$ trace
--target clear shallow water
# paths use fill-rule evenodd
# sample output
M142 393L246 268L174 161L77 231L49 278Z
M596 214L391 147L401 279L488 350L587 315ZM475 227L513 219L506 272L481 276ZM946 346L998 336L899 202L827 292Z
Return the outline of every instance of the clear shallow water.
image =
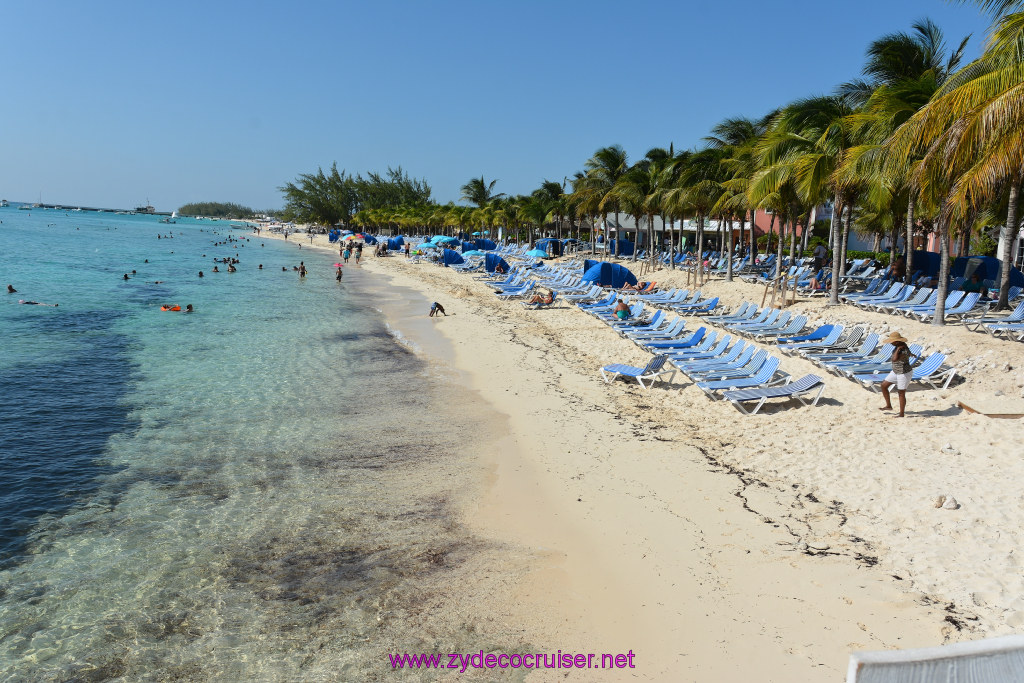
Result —
M0 297L0 676L18 680L258 679L353 678L380 669L380 640L402 641L401 604L416 599L416 578L437 568L466 541L458 538L434 475L459 433L444 411L445 389L413 354L395 342L364 293L333 279L332 257L272 241L213 246L229 232L225 222L159 225L154 217L0 209L0 285L13 284L20 293ZM213 259L237 254L238 273L212 273ZM196 306L196 314L160 312L164 303ZM302 258L311 274L302 282L290 268ZM18 305L19 298L60 304L59 308Z

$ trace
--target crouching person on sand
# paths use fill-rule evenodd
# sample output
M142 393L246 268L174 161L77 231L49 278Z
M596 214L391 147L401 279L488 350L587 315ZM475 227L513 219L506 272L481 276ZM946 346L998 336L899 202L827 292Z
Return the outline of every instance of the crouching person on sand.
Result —
M439 302L433 302L430 310L429 317L433 317L438 314L443 314L446 318L447 316L446 312L443 306Z

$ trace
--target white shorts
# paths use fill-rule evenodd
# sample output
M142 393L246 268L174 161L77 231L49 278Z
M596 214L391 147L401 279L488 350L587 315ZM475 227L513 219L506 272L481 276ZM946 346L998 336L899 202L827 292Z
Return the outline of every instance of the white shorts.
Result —
M885 380L887 382L896 386L897 390L906 390L908 387L913 373L902 374L898 375L894 372L890 371Z

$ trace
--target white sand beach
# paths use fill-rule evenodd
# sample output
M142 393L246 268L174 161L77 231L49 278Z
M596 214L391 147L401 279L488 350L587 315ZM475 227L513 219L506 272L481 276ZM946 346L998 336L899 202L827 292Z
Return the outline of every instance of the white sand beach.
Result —
M794 304L814 322L862 324L877 332L894 330L945 354L967 379L944 390L913 388L908 394L906 420L879 411L882 397L850 381L827 374L823 401L814 409L780 401L749 417L680 380L647 391L625 381L604 385L597 368L611 362L643 365L651 356L575 307L527 311L516 302L502 302L473 277L429 264L408 264L402 255L378 260L366 249L361 267L347 266L344 278L372 281L391 324L442 368L449 368L476 396L507 417L498 439L482 434L460 501L466 528L506 549L507 561L480 566L501 576L466 576L465 595L492 590L485 613L496 628L553 651L636 652L636 669L568 672L574 680L841 681L850 651L928 646L1015 632L1024 620L1024 574L1021 570L1024 510L1017 482L1024 479L1024 422L989 418L957 409L957 402L1011 407L1024 403L1024 346L951 326L941 328L845 306L827 309L823 298ZM701 288L733 307L745 300L761 302L763 287L712 280ZM795 377L821 369L786 355L781 367ZM664 286L685 285L685 275L662 270L648 276ZM448 317L426 318L432 300L444 303ZM530 681L565 677L561 671L531 673ZM938 496L954 496L957 509L935 507Z

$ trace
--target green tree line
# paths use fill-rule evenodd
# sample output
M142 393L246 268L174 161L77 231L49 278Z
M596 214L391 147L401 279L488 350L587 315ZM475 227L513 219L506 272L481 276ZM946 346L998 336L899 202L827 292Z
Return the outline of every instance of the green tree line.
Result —
M384 175L369 171L364 178L360 173L354 176L343 171L339 172L335 162L326 174L321 167L314 173L300 175L297 179L280 188L286 202L281 218L303 223L331 224L350 224L355 214L361 211L421 206L431 203L431 189L425 180L412 178L400 168L388 168Z
M211 202L195 202L184 204L178 209L178 213L182 215L227 218L248 218L255 215L254 211L248 207L233 203Z

